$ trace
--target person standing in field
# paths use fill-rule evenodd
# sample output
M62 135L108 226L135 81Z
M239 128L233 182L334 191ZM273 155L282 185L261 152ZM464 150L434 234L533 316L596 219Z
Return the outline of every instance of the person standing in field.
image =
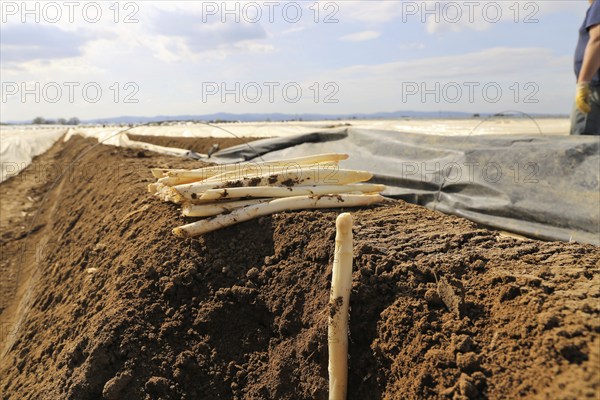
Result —
M575 72L577 80L577 91L575 104L571 119L571 135L600 135L600 1L594 0L589 0L590 4L584 22L579 31L579 38L575 53Z

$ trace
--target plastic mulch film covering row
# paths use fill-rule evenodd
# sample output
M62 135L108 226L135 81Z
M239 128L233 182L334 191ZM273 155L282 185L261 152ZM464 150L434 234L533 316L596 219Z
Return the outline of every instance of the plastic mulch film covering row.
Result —
M215 154L212 159L217 162L266 161L329 152L348 153L351 158L339 164L341 168L364 169L375 173L371 182L385 184L388 188L383 194L446 213L457 215L487 226L545 240L573 241L600 245L600 138L581 136L531 136L513 135L452 137L348 128L252 142L252 146L242 145L230 148Z

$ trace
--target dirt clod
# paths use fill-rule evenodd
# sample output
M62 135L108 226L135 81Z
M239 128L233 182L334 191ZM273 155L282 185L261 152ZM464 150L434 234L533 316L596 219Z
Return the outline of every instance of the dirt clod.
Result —
M448 309L460 318L462 316L464 304L464 289L462 283L457 280L443 276L438 280L437 292L439 296Z
M465 374L461 374L459 380L458 385L460 392L460 394L468 399L475 399L479 397L479 392L476 387L474 383L472 378Z
M126 371L118 374L107 382L104 386L102 393L103 398L109 400L117 400L122 398L124 390L133 378L131 371Z
M480 359L476 354L472 352L466 353L458 353L456 357L456 361L458 368L462 371L469 372L473 372L480 367Z
M444 304L441 298L436 289L430 288L425 292L424 297L425 299L430 305L435 306L440 306Z

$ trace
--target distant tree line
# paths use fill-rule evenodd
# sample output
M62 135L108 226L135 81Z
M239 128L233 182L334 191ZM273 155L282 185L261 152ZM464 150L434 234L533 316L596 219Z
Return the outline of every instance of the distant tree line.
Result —
M60 125L79 125L80 123L80 119L76 117L73 117L69 119L68 120L64 118L60 118L56 120L49 120L42 117L37 117L33 119L32 124L39 124Z

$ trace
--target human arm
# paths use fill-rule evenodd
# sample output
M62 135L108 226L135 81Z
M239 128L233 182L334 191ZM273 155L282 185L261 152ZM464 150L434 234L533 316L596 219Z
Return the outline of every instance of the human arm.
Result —
M589 103L589 83L600 68L600 25L593 25L588 30L590 37L585 50L582 67L578 78L576 102L577 106L581 112L588 114L591 109Z
M590 82L595 74L597 73L600 68L600 25L594 25L588 29L590 36L584 55L583 64L578 79L578 83Z

